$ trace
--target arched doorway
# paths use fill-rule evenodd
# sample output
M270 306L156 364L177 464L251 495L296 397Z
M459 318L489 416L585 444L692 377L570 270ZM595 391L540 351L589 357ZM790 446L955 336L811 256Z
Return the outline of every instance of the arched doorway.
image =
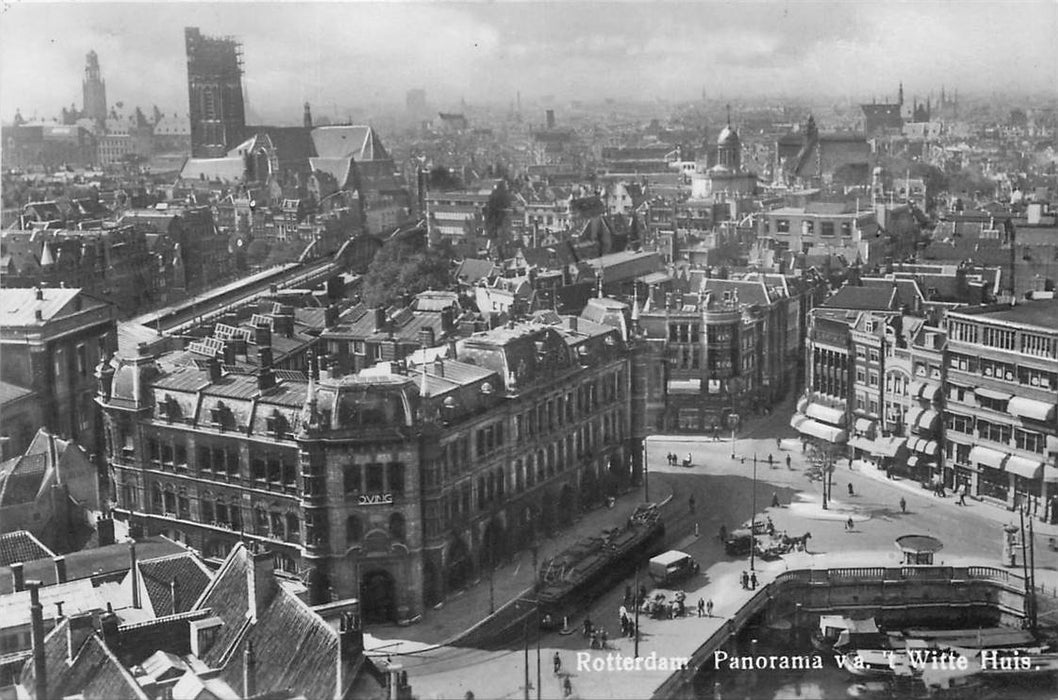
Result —
M465 587L472 577L473 571L473 566L469 550L462 538L455 537L451 541L448 548L445 571L447 591L451 592Z
M571 524L575 514L574 495L573 488L567 483L562 487L559 498L559 502L558 513L560 521L563 526L567 526Z
M390 573L381 569L377 569L368 572L362 577L360 590L361 612L364 623L382 623L395 622L397 605L395 586L395 581Z

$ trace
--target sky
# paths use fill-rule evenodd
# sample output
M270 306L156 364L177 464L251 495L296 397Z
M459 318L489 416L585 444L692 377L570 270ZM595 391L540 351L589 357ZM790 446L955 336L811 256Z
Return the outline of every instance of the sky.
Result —
M901 79L907 96L937 92L942 84L963 94L1000 91L1056 92L1058 75L1058 3L1053 0L839 1L792 0L668 2L244 2L0 2L0 120L9 121L18 107L26 118L54 116L62 106L80 105L85 53L96 50L107 85L108 102L187 113L187 93L183 27L198 26L205 35L233 35L244 43L244 86L251 113L275 123L299 123L303 101L312 102L314 113L342 112L360 105L403 102L407 89L424 88L430 103L442 107L460 101L509 104L519 91L525 99L552 94L557 100L618 98L687 100L705 93L708 97L817 96L862 99L894 97Z

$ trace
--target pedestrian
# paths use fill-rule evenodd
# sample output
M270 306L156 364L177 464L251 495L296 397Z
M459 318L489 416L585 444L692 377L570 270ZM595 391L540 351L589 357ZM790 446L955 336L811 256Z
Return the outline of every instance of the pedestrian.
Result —
M778 450L782 450L782 442L781 438L776 437L776 445Z
M849 497L854 495L854 489L852 484L850 481L847 486L848 493Z
M847 529L851 532L854 528L854 522L851 516L850 516L846 523Z
M699 537L699 523L695 521L694 526L694 537L697 538Z
M755 572L750 575L750 589L755 590L758 584L757 579Z
M775 527L772 520L769 515L767 518L767 525L766 527L768 535L773 537L775 533Z
M965 501L966 495L965 491L961 491L963 492L960 492L959 505L962 506L966 506Z
M627 617L628 613L626 606L622 605L619 609L619 618L623 618Z
M786 457L786 465L789 470L791 467L792 459L791 461L791 456L788 454Z
M704 616L705 604L704 600L700 597L697 603L697 607L698 617L700 618Z
M602 629L600 632L600 649L604 650L608 648L607 644L608 642L608 636L606 630Z
M713 613L714 605L711 599L706 603L706 610L707 616L712 617Z
M741 580L743 589L748 589L749 585L749 576L747 572L743 571L741 576Z
M906 513L907 512L906 507L906 501L902 496L899 503L902 513Z
M553 662L554 674L557 675L560 673L562 664L561 658L559 652L556 651L553 658Z
M693 493L689 498L689 504L690 512L693 514L695 511L695 499Z
M592 628L592 624L589 617L586 617L583 624L583 638L589 638L591 634Z
M570 697L573 691L571 681L569 676L567 675L564 680L563 687L564 697Z
M464 700L475 700L475 696L473 692L468 690L465 694L464 696Z
M773 466L774 462L773 455L769 452L768 458L768 462L769 466Z

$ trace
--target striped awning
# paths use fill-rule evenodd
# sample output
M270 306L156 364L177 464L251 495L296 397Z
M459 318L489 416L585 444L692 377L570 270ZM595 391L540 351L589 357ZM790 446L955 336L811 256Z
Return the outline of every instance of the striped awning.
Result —
M804 412L809 417L827 423L834 425L841 425L844 421L844 413L842 410L825 406L821 404L814 403L810 403Z
M860 436L856 436L851 438L848 442L850 446L867 452L871 452L874 444L872 439Z
M802 398L798 401L796 411L803 414L807 408L809 404L809 399L805 398Z
M926 413L926 409L920 408L914 408L907 413L907 425L913 426L917 426L921 417Z
M939 449L939 445L937 442L921 438L917 438L912 441L909 441L909 446L913 451L928 455L935 455Z
M917 380L910 383L908 387L908 392L910 396L915 397L919 397L923 389L927 382L924 380Z
M907 467L914 467L918 465L919 457L913 455L908 457L907 462Z
M985 447L979 446L974 446L971 450L969 456L970 463L980 464L997 469L1001 469L1008 455L1000 451Z
M1043 481L1047 483L1058 483L1058 468L1047 465L1045 464L1043 474Z
M941 393L941 385L930 382L924 382L922 387L918 395L922 400L937 401Z
M1038 479L1042 475L1044 465L1042 461L1028 458L1017 455L1010 455L1005 464L1005 469L1027 479Z
M1054 402L1050 403L1022 397L1012 397L1009 402L1008 407L1008 411L1013 414L1021 417L1044 422L1053 421L1055 416L1056 406Z
M932 410L926 410L920 415L915 423L918 427L924 430L934 430L939 419L939 412Z
M796 429L802 423L808 419L806 416L799 412L795 412L791 418L789 425Z

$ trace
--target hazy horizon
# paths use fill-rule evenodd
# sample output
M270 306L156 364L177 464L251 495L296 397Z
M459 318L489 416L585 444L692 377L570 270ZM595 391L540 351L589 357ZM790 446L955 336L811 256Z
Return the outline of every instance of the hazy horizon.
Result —
M245 88L251 111L267 121L297 123L305 100L321 115L382 103L402 103L407 89L423 88L431 104L442 106L460 101L500 103L552 94L559 101L611 98L689 100L700 95L753 98L793 95L860 100L895 98L898 83L903 80L906 100L946 88L966 94L994 91L1054 94L1058 76L1058 3L1037 0L1021 2L757 2L635 3L631 2L371 3L166 2L162 3L32 2L4 5L0 20L0 120L9 121L19 107L24 117L50 118L72 103L80 109L85 53L96 50L107 87L107 102L187 113L185 26L198 26L205 35L233 35L243 43Z

